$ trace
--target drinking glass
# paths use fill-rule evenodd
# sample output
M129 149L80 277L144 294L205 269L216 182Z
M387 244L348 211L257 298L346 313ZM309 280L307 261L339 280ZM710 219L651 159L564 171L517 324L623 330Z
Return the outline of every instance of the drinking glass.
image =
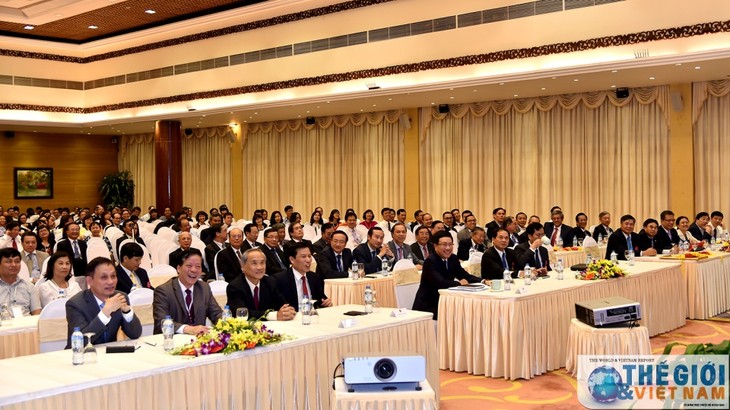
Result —
M358 263L358 270L359 278L364 278L365 276L365 264L363 263Z
M82 335L88 338L88 343L84 347L83 351L84 357L84 364L92 364L96 363L97 359L97 353L96 349L92 344L91 340L95 333L93 332L87 332Z
M240 307L236 309L236 317L244 320L248 320L249 314L249 312L247 308L245 307Z

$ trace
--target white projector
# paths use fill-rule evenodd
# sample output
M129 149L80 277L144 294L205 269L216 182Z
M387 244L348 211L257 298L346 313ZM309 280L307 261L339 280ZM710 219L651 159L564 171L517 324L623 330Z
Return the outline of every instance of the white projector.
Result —
M426 361L424 356L398 356L348 357L344 358L344 378L349 392L361 392L409 390L421 390L419 383L425 380Z
M576 317L581 321L593 327L614 326L621 326L628 322L639 320L642 318L640 304L634 301L621 297L610 297L606 298L577 302L575 304Z

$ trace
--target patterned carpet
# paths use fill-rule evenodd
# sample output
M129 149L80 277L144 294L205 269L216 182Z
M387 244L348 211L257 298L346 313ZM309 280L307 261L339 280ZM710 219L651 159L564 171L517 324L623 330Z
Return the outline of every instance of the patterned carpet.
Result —
M441 391L441 410L493 409L515 410L528 409L583 409L576 396L576 380L566 373L564 368L527 380L512 381L445 371L440 371ZM675 341L687 343L717 343L730 338L730 318L717 317L710 321L702 321L688 320L685 326L674 331L651 338L652 353L657 354L662 352L666 344ZM684 350L679 346L674 348L673 353L678 355Z

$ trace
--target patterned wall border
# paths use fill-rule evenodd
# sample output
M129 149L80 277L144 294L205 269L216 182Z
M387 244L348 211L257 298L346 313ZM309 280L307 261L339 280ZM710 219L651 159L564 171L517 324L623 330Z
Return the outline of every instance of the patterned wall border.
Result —
M567 53L671 39L685 38L709 34L730 32L730 20L663 29L652 30L615 36L608 36L572 42L559 43L535 47L514 49L482 54L435 60L333 74L231 88L119 103L85 108L75 107L52 106L0 103L0 110L22 110L67 113L93 113L111 111L201 99L205 99L331 83L416 72L474 65L508 60L529 58L557 54Z
M264 28L297 21L318 17L340 12L395 1L393 0L352 0L345 2L299 12L227 27L147 44L86 57L79 57L5 49L0 49L0 56L37 59L84 64L152 50L233 34Z

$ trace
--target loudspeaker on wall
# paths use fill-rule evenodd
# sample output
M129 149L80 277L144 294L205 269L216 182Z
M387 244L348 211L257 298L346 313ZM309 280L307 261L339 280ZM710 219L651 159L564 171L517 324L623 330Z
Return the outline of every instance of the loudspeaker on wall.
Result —
M629 89L625 87L619 87L621 88L616 88L616 97L619 98L627 98L629 95Z
M449 112L450 110L449 106L446 104L440 104L438 107L438 112L444 114Z
M315 123L315 118L310 116L308 118L307 116L305 121L307 125L314 125Z

